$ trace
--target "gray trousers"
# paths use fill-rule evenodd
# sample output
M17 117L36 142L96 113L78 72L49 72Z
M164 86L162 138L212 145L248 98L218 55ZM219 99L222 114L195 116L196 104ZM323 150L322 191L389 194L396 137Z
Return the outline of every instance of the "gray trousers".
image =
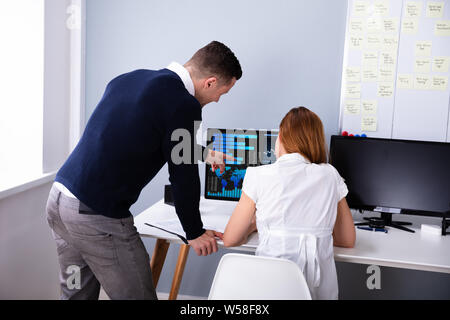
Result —
M100 284L111 299L157 299L151 273L149 256L135 227L132 216L122 219L115 219L96 214L77 199L68 197L63 194L56 188L52 186L47 203L47 219L52 231L56 244L60 268L61 299L99 299Z

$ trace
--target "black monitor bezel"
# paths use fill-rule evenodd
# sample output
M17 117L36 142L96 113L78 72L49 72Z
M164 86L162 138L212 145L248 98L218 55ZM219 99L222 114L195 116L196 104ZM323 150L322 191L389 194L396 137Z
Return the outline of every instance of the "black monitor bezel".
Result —
M382 141L389 141L399 143L403 143L412 144L410 143L421 144L425 143L428 144L443 145L447 145L447 142L427 141L415 140L395 139L368 137L342 136L340 135L332 135L331 138L329 154L329 163L333 165L331 157L334 144L336 140L355 139L371 141L375 140ZM445 212L428 211L412 209L408 208L397 208L401 212L398 214L415 215L421 216L440 217L445 217L450 215L450 210ZM393 213L388 211L374 211L375 208L382 207L377 205L358 205L356 206L349 203L349 207L352 209L370 211L384 213Z

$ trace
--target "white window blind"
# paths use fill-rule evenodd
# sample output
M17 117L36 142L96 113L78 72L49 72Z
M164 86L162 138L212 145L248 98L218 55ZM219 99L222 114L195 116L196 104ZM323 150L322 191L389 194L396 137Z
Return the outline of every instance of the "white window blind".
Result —
M42 174L43 126L43 96L44 74L44 0L0 0L0 190Z

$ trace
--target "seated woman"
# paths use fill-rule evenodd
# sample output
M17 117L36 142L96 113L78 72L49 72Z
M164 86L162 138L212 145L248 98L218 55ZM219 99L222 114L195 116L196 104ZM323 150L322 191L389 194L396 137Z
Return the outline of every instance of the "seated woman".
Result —
M334 257L333 246L353 247L355 242L355 230L351 213L345 198L348 192L347 187L335 168L327 162L323 125L319 117L305 107L298 107L290 110L281 122L276 147L277 161L273 164L247 168L243 184L241 197L228 223L223 238L224 245L228 247L237 246L246 242L249 234L257 230L259 235L259 244L256 251L256 255L284 258L296 262L304 274L313 299L338 299L338 288Z

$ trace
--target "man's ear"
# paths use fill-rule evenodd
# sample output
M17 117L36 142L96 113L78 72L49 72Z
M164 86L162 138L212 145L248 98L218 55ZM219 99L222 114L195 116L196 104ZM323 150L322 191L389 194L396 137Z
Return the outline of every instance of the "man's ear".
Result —
M204 83L205 85L205 89L214 88L217 84L217 78L215 77L209 77L211 78L207 78Z

